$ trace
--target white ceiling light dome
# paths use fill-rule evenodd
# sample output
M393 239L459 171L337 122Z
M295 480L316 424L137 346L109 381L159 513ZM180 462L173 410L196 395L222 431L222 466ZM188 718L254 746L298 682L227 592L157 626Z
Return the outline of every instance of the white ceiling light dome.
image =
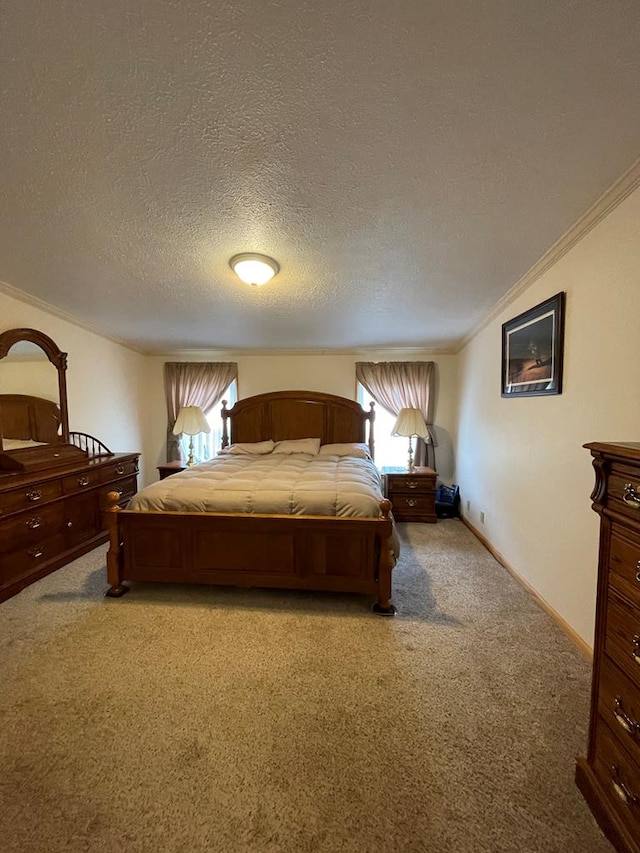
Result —
M280 269L278 262L266 255L255 253L241 253L232 257L229 262L230 266L242 281L251 285L264 285L276 275Z

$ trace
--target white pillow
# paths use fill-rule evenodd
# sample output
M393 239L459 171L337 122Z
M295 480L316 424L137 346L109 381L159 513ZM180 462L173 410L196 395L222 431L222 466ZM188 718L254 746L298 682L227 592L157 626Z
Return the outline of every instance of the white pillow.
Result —
M307 438L309 439L288 440L284 440L276 442L273 454L285 454L290 455L292 454L303 453L311 455L317 455L320 447L320 438Z
M319 455L332 455L342 457L346 456L371 460L371 456L369 448L365 443L338 443L334 444L328 444L324 445L320 448Z
M270 439L261 442L243 443L236 443L220 450L217 455L262 455L269 454L274 450L275 442Z

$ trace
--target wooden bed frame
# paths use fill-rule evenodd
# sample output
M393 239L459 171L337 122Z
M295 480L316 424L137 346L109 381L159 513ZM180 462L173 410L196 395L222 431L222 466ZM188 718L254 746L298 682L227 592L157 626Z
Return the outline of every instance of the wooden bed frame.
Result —
M30 395L12 394L0 394L0 474L34 471L81 461L88 455L69 442L69 433L62 416L60 408L56 402ZM37 442L34 445L11 450L6 448L9 439Z
M55 402L34 396L18 394L0 394L0 424L3 438L29 440L46 443L58 443L63 440L59 433L61 420L60 406Z
M122 510L117 506L118 494L112 491L108 511L110 543L107 559L108 596L119 597L127 591L124 581L194 583L374 594L373 611L381 615L393 615L397 611L391 602L392 555L390 551L392 536L391 502L381 500L379 517L371 518L191 512L167 512ZM259 395L239 401L230 411L223 403L223 445L233 443L320 437L322 444L368 441L373 456L373 405L368 413L352 400L319 392L287 391Z

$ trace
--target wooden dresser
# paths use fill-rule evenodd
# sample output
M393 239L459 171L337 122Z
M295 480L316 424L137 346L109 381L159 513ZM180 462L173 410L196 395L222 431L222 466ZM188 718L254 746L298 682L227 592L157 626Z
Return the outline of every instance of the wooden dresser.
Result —
M640 853L640 444L592 443L584 446L590 450L596 475L596 484L592 494L593 508L601 517L597 600L590 724L587 756L577 760L576 782L604 832L618 850L627 853Z
M109 491L118 491L124 506L137 489L138 454L113 454L106 456L92 457L27 473L0 472L0 601L7 599L29 584L94 548L108 538L103 512Z
M435 508L435 496L437 473L429 467L416 467L411 471L399 472L395 470L386 472L384 468L382 470L386 477L386 496L391 501L393 515L396 521L402 522L411 521L435 523L437 519Z

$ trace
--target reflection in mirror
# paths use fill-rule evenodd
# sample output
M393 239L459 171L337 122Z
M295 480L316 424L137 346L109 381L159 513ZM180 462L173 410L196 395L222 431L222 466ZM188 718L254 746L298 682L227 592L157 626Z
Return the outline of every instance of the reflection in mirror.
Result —
M9 329L0 334L0 470L26 470L54 460L58 462L71 455L75 455L78 449L69 447L69 436L66 385L66 356L46 334L34 329Z
M6 357L0 361L0 394L20 394L40 397L59 404L58 379L58 372L56 368L50 361L46 353L36 344L30 341L19 341L10 348Z
M3 451L14 451L61 441L62 429L59 405L58 370L50 361L46 352L37 344L28 340L20 340L13 344L0 362L0 401L2 434L1 447Z

